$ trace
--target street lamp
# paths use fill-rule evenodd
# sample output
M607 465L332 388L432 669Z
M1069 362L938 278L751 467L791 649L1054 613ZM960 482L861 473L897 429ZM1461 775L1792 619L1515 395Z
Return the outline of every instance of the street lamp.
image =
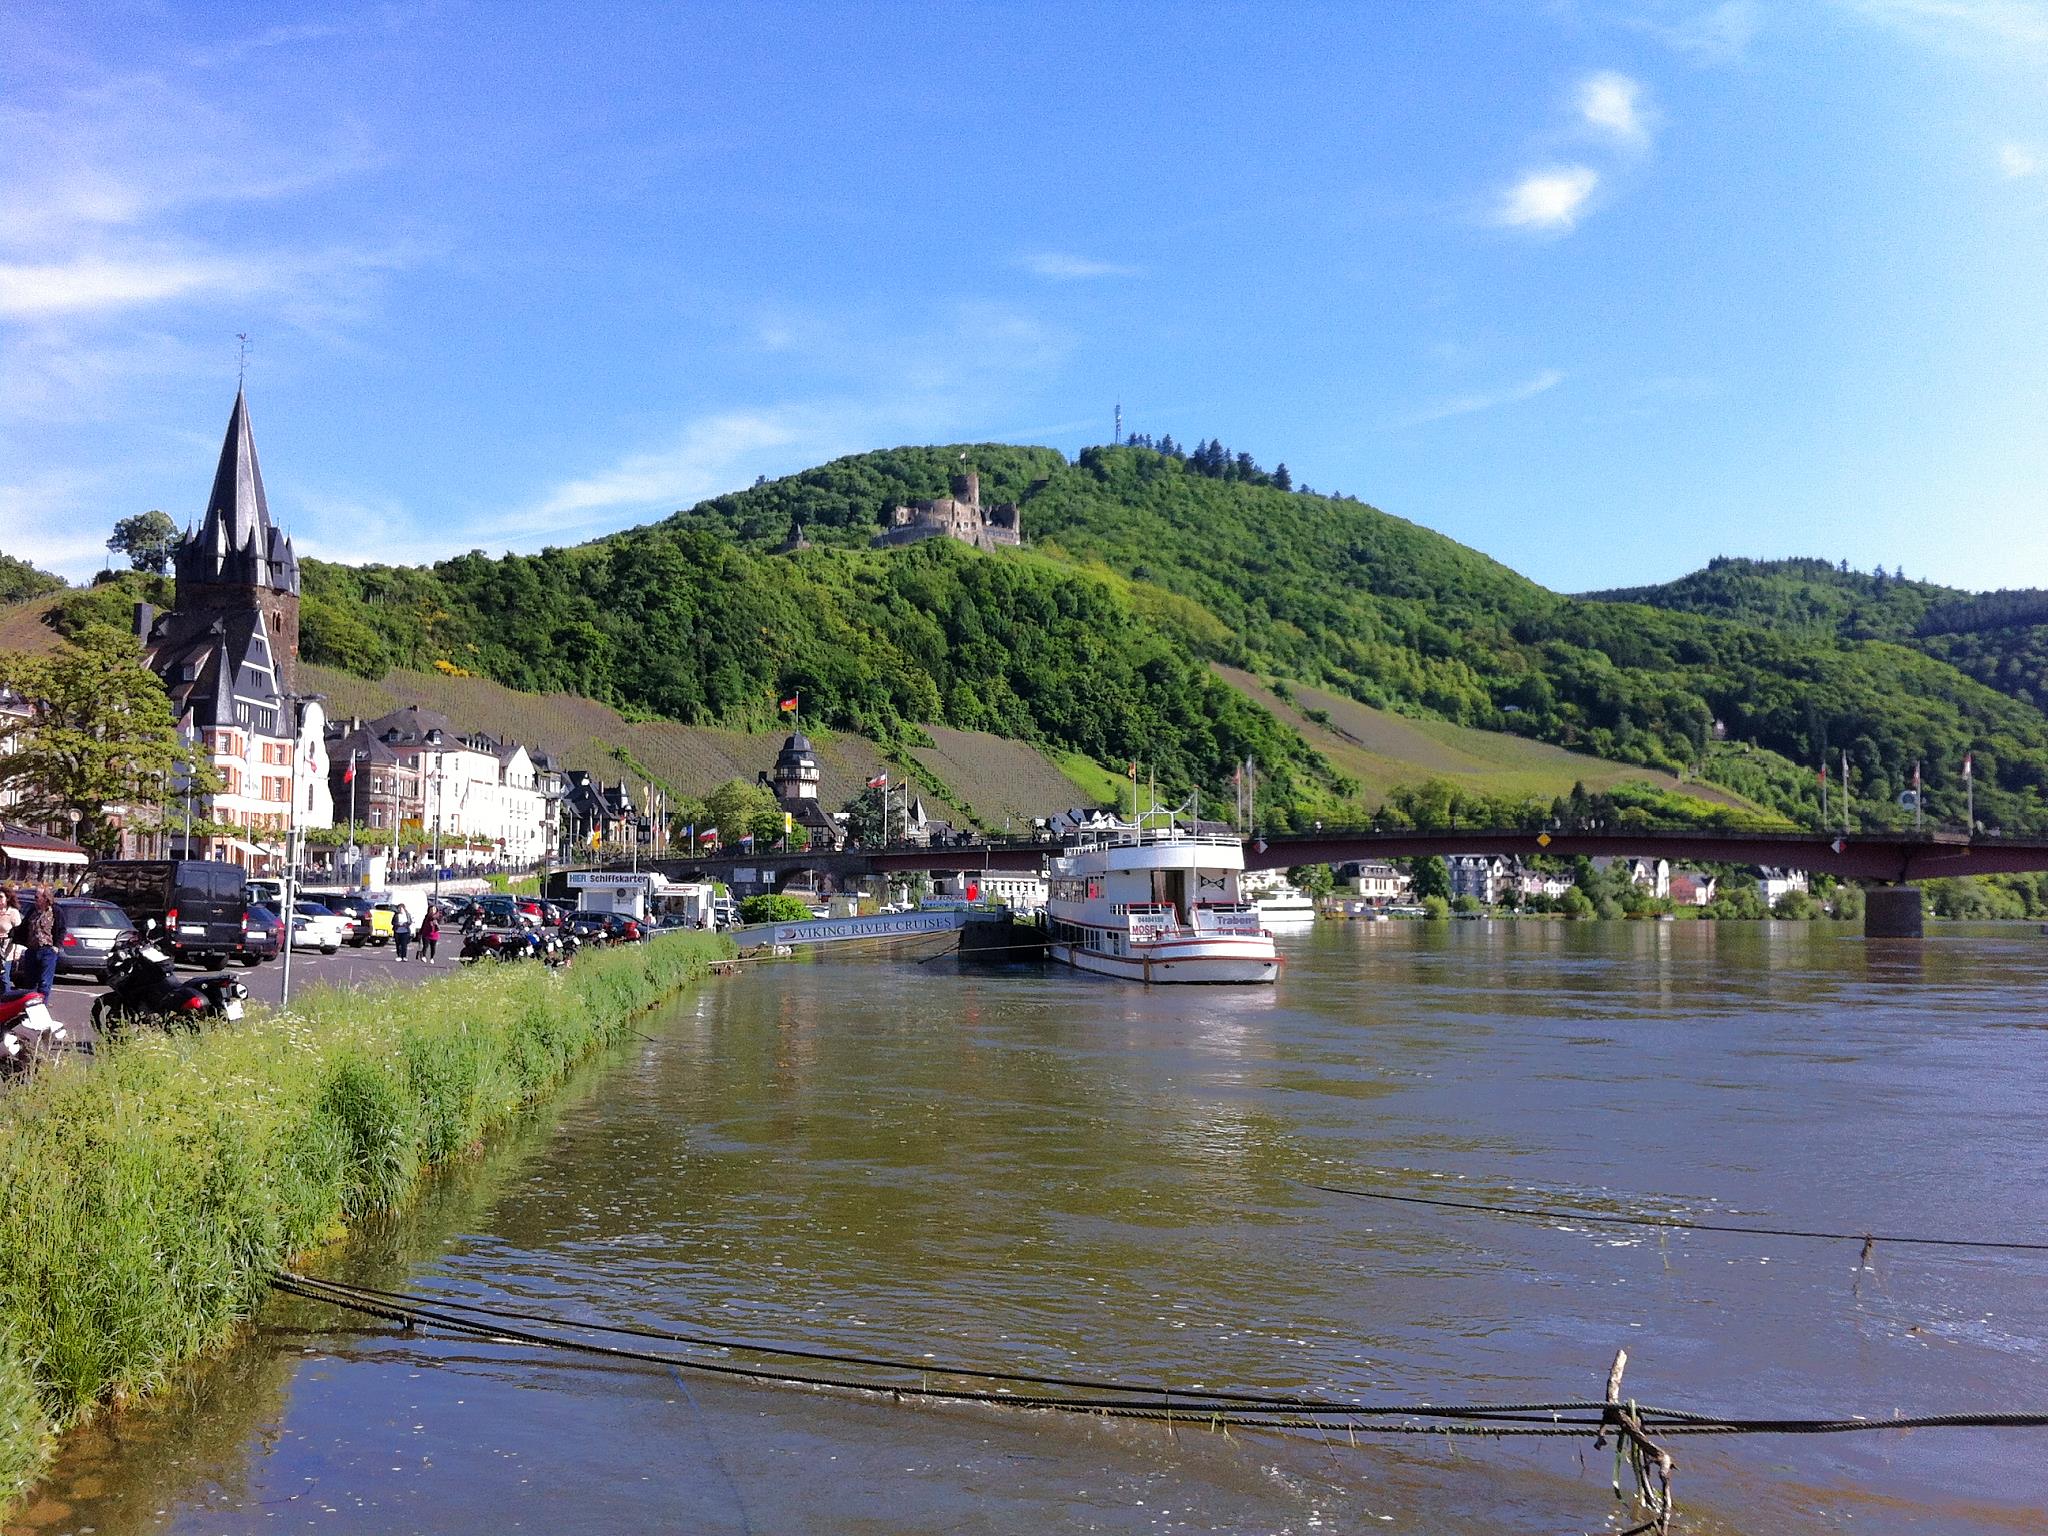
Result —
M444 757L441 751L443 736L439 728L430 728L425 737L425 744L435 749L435 766L433 776L435 791L435 805L432 853L434 863L433 902L438 910L441 897L442 844L441 839L445 792L444 787Z
M281 699L291 749L283 888L284 911L280 914L282 939L280 1007L288 1007L290 998L292 951L292 926L295 915L300 862L297 792L303 731L300 712L302 706L324 700L324 693L284 694Z

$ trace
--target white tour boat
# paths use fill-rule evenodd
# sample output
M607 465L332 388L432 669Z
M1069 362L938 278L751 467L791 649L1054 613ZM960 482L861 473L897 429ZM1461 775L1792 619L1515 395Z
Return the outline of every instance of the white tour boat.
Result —
M1150 983L1273 983L1280 967L1273 939L1255 907L1240 895L1243 847L1235 834L1116 823L1086 837L1052 862L1046 915L1049 951L1053 958L1083 970Z
M1262 877L1255 875L1245 877L1240 888L1244 898L1256 907L1265 926L1271 929L1286 929L1290 931L1313 924L1317 916L1317 907L1314 898L1295 887L1282 875L1275 873Z

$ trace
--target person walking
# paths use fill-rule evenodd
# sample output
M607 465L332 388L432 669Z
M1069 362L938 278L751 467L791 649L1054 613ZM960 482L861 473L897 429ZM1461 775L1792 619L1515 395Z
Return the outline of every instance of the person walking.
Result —
M409 909L400 904L393 915L393 937L397 961L403 964L408 958L408 953L413 935L413 924Z
M15 940L15 931L23 916L17 902L14 889L10 886L0 887L0 985L11 985L14 967L21 949Z
M39 991L47 998L53 992L61 943L64 937L64 923L49 886L37 886L33 905L14 932L24 951L18 966L18 980L29 989Z
M436 949L440 935L440 917L438 912L430 906L419 930L419 937L422 963L435 964Z

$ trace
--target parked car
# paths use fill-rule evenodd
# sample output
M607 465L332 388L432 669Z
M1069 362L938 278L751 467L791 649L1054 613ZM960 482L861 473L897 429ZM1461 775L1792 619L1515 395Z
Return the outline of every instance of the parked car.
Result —
M346 933L344 941L352 947L374 946L389 943L392 937L392 908L389 902L380 902L366 895L349 895L328 904L331 909L343 913L354 920L354 926Z
M243 944L235 959L244 966L251 967L276 958L282 951L282 923L275 911L263 904L249 906L245 923Z
M294 948L316 948L326 955L337 953L345 937L346 931L342 917L321 903L301 901L295 905L291 942Z
M134 925L123 910L110 902L90 898L57 897L55 903L63 923L64 937L58 951L58 973L88 973L104 985L114 942L122 934L135 932Z
M241 948L247 905L243 892L246 877L240 866L213 860L114 860L95 865L88 873L86 894L120 908L138 931L149 932L152 922L174 959L192 959L212 969Z

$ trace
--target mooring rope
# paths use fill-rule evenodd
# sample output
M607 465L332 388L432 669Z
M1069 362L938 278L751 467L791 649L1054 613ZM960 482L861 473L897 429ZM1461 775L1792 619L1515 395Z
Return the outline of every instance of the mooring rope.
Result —
M373 1288L282 1272L270 1277L275 1289L412 1326L432 1325L460 1333L772 1383L949 1401L1123 1416L1295 1428L1327 1424L1328 1418L1438 1420L1448 1423L1333 1425L1363 1433L1435 1433L1461 1429L1478 1434L1582 1435L1612 1422L1613 1402L1588 1399L1488 1404L1365 1403L1306 1395L1128 1384L1106 1379L1035 1374L773 1345L625 1325L567 1320L539 1313ZM2048 1411L1962 1411L1905 1416L1845 1415L1824 1418L1744 1417L1630 1404L1635 1419L1669 1434L1819 1434L1933 1428L2048 1428ZM680 1343L734 1353L888 1370L920 1377L917 1385L855 1379L684 1357L672 1353L558 1337L523 1325ZM1063 1388L1096 1396L1077 1397L933 1386L931 1378Z
M1647 1228L1874 1244L1879 1243L1956 1249L2025 1252L2048 1252L2048 1241L1995 1240L1866 1231L1862 1232L1805 1229L1699 1221L1676 1217L1639 1216L1496 1204L1325 1185L1310 1183L1308 1188L1357 1199L1435 1207L1503 1216L1562 1222L1634 1226Z

